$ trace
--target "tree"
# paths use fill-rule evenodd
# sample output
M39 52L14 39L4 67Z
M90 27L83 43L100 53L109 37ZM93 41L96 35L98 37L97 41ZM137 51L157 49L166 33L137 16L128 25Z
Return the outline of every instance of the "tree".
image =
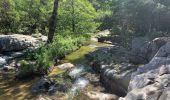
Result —
M47 30L49 18L51 14L53 8L50 6L54 3L53 2L52 0L1 0L0 3L0 30L3 34L6 29L7 32L20 33L28 33L30 34L35 33L35 32L37 29L39 33L40 32L44 34L48 31Z
M53 40L54 35L56 27L57 21L58 7L59 0L54 0L54 5L52 14L49 21L49 28L48 39L48 43L51 43Z
M94 32L99 24L95 20L98 16L98 12L94 9L93 5L88 1L90 0L62 0L60 3L59 11L58 15L59 19L58 22L58 26L57 28L59 33L61 33L61 34L67 31L67 32L77 34L87 33Z

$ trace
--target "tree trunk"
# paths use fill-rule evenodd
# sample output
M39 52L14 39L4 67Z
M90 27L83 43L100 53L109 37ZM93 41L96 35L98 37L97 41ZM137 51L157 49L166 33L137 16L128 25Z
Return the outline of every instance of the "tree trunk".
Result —
M72 28L73 34L75 31L75 10L74 5L75 7L74 2L74 0L71 1L72 11Z
M47 42L50 43L54 40L53 39L56 27L57 22L58 8L59 0L55 0L54 3L53 11L49 21L49 27L48 40Z

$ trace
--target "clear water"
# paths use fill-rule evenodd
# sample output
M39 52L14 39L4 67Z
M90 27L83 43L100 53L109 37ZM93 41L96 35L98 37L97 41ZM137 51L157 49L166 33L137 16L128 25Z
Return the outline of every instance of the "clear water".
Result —
M34 95L30 94L30 86L36 82L40 78L33 78L23 82L14 80L14 72L10 72L4 73L0 72L0 100L35 100L39 100L39 95ZM75 81L71 88L70 88L71 98L73 98L75 94L76 94L78 90L83 88L87 86L89 84L89 80L88 80L83 77L81 77L81 74L88 71L86 67L88 66L88 62L86 58L85 59L85 55L96 50L96 47L107 46L109 45L107 44L106 44L95 42L91 42L91 44L86 46L83 46L78 50L66 56L66 58L62 61L65 62L71 62L78 66L73 69L69 74L71 77L75 78ZM56 73L61 72L57 70ZM60 100L64 100L66 99L62 99Z

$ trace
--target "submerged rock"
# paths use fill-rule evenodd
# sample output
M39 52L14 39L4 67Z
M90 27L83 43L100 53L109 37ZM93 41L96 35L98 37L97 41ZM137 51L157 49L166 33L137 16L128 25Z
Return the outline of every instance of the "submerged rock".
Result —
M51 80L46 78L43 78L41 79L36 83L32 86L30 91L32 92L30 93L36 93L47 92L51 94L55 92L57 90L56 83L55 82Z

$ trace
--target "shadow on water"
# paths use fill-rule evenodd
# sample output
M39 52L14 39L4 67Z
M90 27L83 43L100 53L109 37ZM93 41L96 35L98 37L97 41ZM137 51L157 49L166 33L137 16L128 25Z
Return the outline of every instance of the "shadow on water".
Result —
M35 78L31 80L18 81L14 79L14 74L16 73L12 72L0 72L1 76L0 74L0 99L3 100L14 100L14 99L18 100L22 100L29 99L29 100L35 97L35 95L31 95L29 92L30 87L33 83L39 79L40 78Z
M68 100L79 100L79 98L83 98L83 95L81 95L81 89L84 91L104 91L106 90L102 88L100 82L99 78L100 79L99 75L96 75L95 71L91 68L89 61L89 60L86 55L97 50L98 47L101 47L108 46L108 44L101 43L95 42L91 42L90 45L84 46L83 46L78 50L66 56L64 60L62 61L65 62L70 62L77 66L73 69L75 76L78 76L77 80L73 85L71 89L71 94L69 95L73 95L71 99ZM83 88L76 86L79 85L83 87ZM82 75L80 75L76 74L76 72L80 74ZM88 100L87 98L83 100ZM74 94L78 94L79 95L74 95ZM74 76L73 74L72 76ZM86 74L83 74L84 73Z

